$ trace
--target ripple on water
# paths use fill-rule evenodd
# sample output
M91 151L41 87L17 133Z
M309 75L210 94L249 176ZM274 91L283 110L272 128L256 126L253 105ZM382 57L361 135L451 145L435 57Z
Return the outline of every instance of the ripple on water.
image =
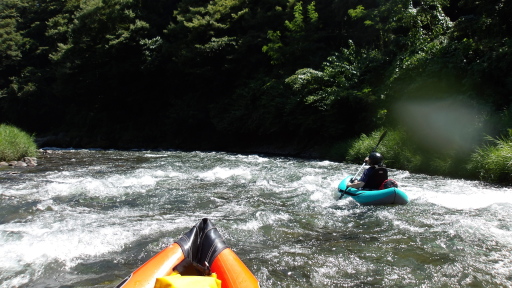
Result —
M212 152L148 151L125 152L117 151L65 151L42 161L41 165L29 171L1 178L0 195L0 287L43 287L80 286L111 287L153 255L187 231L203 217L212 218L227 242L259 279L262 287L512 287L512 223L512 206L509 188L489 187L479 182L456 180L440 177L413 174L392 169L390 173L412 200L406 206L362 207L350 198L338 200L336 189L340 179L356 173L360 166L333 162Z

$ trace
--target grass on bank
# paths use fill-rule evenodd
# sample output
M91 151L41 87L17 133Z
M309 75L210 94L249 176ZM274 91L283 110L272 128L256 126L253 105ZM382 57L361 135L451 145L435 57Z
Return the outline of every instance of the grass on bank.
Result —
M396 169L411 170L415 170L420 167L422 160L421 156L416 151L416 147L409 141L407 141L407 136L404 131L398 130L388 130L388 131L385 137L375 151L382 154L385 160L385 164ZM347 154L347 160L356 163L360 163L373 151L385 129L382 128L373 132L369 135L362 134L352 145Z
M37 154L37 146L35 142L33 137L16 127L10 125L4 124L0 124L0 161L16 161L21 159L24 157L35 157Z
M495 139L488 137L488 144L475 149L472 153L461 153L457 151L438 151L426 150L412 140L410 136L404 131L399 129L388 129L388 133L376 150L383 155L385 164L388 168L407 170L414 173L423 173L431 175L439 175L472 179L479 179L484 181L509 185L512 184L512 128L507 136ZM368 135L363 134L357 139L352 141L347 151L346 161L360 164L374 148L385 129L381 128Z
M491 182L512 184L512 129L509 129L507 136L496 138L487 137L489 143L477 149L475 153L472 155L470 165L469 163L468 168L478 174L478 177L483 180Z

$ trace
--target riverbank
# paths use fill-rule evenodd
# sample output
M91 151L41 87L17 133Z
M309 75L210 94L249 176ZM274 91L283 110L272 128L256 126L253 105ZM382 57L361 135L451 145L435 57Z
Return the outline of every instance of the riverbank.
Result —
M4 166L21 167L33 167L37 166L37 158L33 157L23 157L21 160L17 161L11 161L7 162L3 161L0 161L0 167Z

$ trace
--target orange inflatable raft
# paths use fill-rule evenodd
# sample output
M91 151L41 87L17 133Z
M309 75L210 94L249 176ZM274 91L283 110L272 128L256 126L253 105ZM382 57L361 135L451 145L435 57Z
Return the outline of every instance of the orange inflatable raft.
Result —
M196 287L207 288L248 288L259 287L258 281L252 273L240 259L225 243L217 229L209 219L204 218L172 245L162 250L121 282L115 288L192 288Z

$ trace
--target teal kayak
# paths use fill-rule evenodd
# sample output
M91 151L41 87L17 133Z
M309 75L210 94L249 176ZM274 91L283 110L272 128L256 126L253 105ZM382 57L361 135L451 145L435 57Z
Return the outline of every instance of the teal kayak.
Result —
M357 202L362 205L386 205L393 204L404 205L409 202L408 196L401 190L397 188L393 187L381 190L361 190L353 188L347 188L346 186L347 184L353 176L348 176L339 183L338 188L338 192L343 196L347 195L353 198Z

